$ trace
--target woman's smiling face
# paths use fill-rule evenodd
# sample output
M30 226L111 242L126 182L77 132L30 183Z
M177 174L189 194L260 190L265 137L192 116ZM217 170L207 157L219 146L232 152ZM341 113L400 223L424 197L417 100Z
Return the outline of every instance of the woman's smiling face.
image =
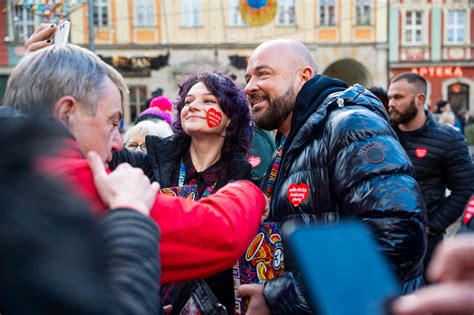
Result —
M203 82L198 82L189 90L185 98L185 104L180 113L181 123L182 127L186 134L192 137L199 135L225 135L225 130L230 122L229 118L222 110L219 104L217 97L211 93Z

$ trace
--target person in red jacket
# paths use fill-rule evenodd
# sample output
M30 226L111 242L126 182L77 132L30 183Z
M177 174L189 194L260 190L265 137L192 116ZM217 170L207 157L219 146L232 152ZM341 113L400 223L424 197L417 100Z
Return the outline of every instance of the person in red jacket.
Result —
M96 151L105 162L111 161L113 151L120 151L123 147L118 127L122 116L121 92L128 90L120 74L88 50L70 44L64 47L48 46L24 57L10 75L4 99L4 105L15 107L35 117L44 116L55 123L61 123L66 127L64 138L65 147L52 156L43 160L41 168L45 171L61 175L65 180L65 185L70 185L82 195L99 215L109 208L106 200L102 200L97 192L91 170L84 156L90 151ZM247 181L237 181L224 187L211 196L198 202L158 194L151 210L150 215L159 226L161 235L160 248L160 255L162 267L162 283L166 283L207 277L232 266L242 254L255 235L265 204L265 199L259 188Z

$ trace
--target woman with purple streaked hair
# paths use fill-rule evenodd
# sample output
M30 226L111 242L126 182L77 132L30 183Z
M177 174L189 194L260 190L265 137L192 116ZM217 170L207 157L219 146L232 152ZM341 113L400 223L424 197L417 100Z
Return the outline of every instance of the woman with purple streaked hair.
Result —
M189 76L180 87L178 98L175 103L174 135L164 139L157 137L147 137L146 142L148 154L153 162L155 180L159 182L162 187L172 187L188 185L196 185L199 194L203 199L231 181L242 179L250 179L251 167L246 157L251 145L252 127L250 109L247 99L242 89L228 76L215 72L206 72ZM228 269L205 280L220 302L226 307L229 314L233 314L234 306L234 295L232 270ZM163 304L167 303L165 294Z
M224 158L246 155L251 145L252 130L250 108L245 94L242 88L229 77L223 74L215 72L206 72L190 76L181 86L175 108L178 113L173 126L176 132L194 140L193 136L200 136L207 134L209 138L213 135L218 137L214 145L218 144L221 149Z

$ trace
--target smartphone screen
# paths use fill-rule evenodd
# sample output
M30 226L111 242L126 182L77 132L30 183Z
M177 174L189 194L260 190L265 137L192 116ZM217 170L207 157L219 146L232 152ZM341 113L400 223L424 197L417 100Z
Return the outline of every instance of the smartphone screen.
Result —
M290 232L287 238L289 249L296 266L301 273L305 295L308 299L313 310L316 314L335 315L357 314L362 315L386 314L388 301L399 293L399 284L383 255L378 251L376 243L368 229L360 222L342 222L338 224L300 228Z
M65 21L59 25L58 26L54 36L54 41L55 45L60 46L64 46L66 45L68 41L68 37L70 29L70 23L69 21Z

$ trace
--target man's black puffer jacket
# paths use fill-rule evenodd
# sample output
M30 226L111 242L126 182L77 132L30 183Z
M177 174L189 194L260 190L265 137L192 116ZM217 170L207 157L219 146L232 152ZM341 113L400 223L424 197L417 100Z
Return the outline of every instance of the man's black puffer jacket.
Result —
M427 113L428 118L425 124L417 130L406 132L401 131L395 126L394 128L400 140L415 168L417 181L422 191L428 214L428 224L432 229L441 233L461 216L464 208L469 199L474 192L473 182L474 176L474 167L472 163L467 144L462 134L450 126L441 124L433 120L431 114ZM449 197L445 196L446 187L451 191ZM416 150L423 150L417 154Z
M283 148L283 157L272 198L270 219L281 222L292 221L305 224L321 221L335 221L339 217L359 219L369 227L377 240L381 250L388 258L403 284L401 292L410 292L422 284L422 262L426 249L426 237L424 230L426 215L420 191L413 176L413 167L390 125L382 105L375 96L358 84L346 89L346 85L341 81L322 76L316 76L305 84L297 97L292 120L292 128ZM300 288L298 278L290 271L282 276L268 282L264 289L264 296L273 314L303 314L309 312ZM309 193L300 206L289 201L289 190L291 184L308 186ZM291 259L286 251L287 267L291 271Z

